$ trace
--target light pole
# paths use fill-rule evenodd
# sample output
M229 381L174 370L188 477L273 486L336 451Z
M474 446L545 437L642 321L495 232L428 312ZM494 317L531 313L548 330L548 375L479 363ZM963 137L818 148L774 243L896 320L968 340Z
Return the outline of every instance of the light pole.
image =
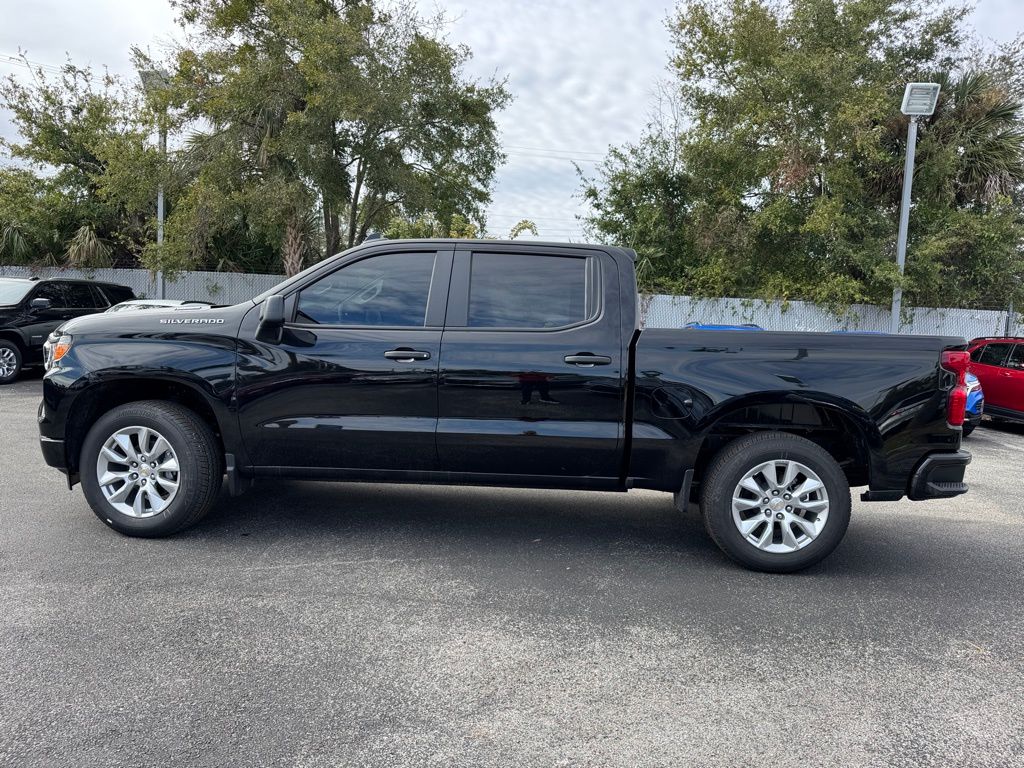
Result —
M157 96L169 86L169 73L163 69L146 69L139 72L145 92L152 97ZM164 189L162 179L158 185L157 196L157 239L158 251L163 242L164 224ZM159 127L158 132L159 151L162 157L166 159L167 149L167 115L166 104L160 101ZM163 270L159 268L156 276L158 298L162 299L166 298L166 291Z
M918 124L918 117L933 115L941 85L936 83L907 83L901 109L902 113L910 117L907 136L907 146L904 169L902 193L897 245L897 264L900 276L904 275L914 165ZM890 332L894 334L899 332L902 297L902 289L898 284L893 291Z

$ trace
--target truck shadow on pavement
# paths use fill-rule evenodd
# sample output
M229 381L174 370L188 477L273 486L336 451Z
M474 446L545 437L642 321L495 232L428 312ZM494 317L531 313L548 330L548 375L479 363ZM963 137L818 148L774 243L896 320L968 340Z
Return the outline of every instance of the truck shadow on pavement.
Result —
M249 546L261 543L295 553L305 550L321 558L367 546L395 557L447 557L456 560L481 556L503 559L542 550L563 558L569 567L578 562L592 567L603 558L625 556L640 567L663 566L751 574L728 560L709 539L695 506L679 514L669 494L628 494L488 488L324 483L301 481L266 481L237 499L224 493L216 508L196 528L178 535L225 543L244 538ZM894 512L859 514L857 508L844 542L829 558L797 575L892 577L896 573L916 579L949 574L951 568L998 570L1005 567L983 542L964 548L963 531L951 536L948 526L978 528L972 523ZM789 578L762 574L766 578Z

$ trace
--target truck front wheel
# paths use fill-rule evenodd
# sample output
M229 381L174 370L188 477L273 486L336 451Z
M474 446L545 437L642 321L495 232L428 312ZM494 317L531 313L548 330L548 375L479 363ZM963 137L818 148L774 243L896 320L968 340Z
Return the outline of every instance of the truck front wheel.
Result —
M123 534L142 537L168 536L195 523L207 513L217 498L223 474L222 452L210 427L192 411L174 403L163 401L139 401L116 407L99 418L89 432L83 444L79 470L85 496L96 515L106 524Z
M22 356L21 351L17 345L13 342L5 339L0 339L0 385L11 383L17 378L22 366Z
M817 444L798 436L779 432L760 432L736 439L715 456L702 484L701 507L706 529L713 540L728 556L746 567L767 572L792 572L808 567L830 554L843 538L849 523L851 505L849 485L842 470L833 457Z

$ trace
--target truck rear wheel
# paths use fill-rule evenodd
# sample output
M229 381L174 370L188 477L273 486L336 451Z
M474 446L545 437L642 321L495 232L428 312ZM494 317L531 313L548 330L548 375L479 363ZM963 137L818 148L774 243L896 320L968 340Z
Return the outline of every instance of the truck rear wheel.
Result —
M145 537L167 536L194 524L210 510L218 495L223 474L222 453L210 428L193 412L179 405L164 401L138 401L114 408L98 419L84 440L79 468L84 494L94 512L105 524L126 535Z
M832 552L844 536L849 522L851 505L849 485L843 472L834 458L818 445L801 437L781 432L759 432L737 439L728 445L714 458L702 486L701 507L706 529L713 540L732 559L751 569L780 573L797 571L818 562Z

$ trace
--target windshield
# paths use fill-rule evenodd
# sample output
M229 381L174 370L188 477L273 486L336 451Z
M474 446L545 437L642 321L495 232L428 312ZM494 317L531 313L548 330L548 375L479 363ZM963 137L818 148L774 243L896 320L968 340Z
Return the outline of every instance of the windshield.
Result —
M19 303L25 296L33 286L33 283L29 282L0 279L0 305L11 305Z

